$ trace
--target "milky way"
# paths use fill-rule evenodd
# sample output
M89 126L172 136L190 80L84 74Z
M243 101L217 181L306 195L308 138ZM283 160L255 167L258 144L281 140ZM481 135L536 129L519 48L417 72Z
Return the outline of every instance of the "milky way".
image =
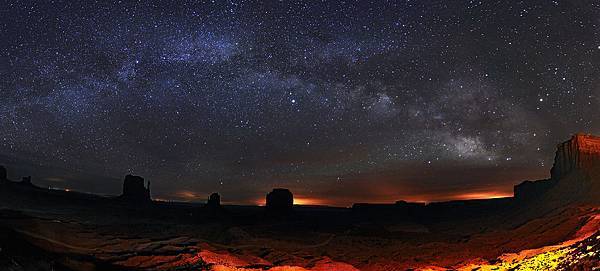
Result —
M222 1L175 4L167 2L68 2L10 1L2 3L0 87L0 162L9 166L12 179L29 174L39 185L106 194L118 194L122 177L130 172L150 179L154 198L198 201L218 190L229 203L257 203L272 187L288 187L305 202L344 205L359 201L388 202L403 199L424 201L509 195L513 185L525 179L544 178L551 167L555 145L575 132L600 133L600 5L591 1L358 1L254 2Z

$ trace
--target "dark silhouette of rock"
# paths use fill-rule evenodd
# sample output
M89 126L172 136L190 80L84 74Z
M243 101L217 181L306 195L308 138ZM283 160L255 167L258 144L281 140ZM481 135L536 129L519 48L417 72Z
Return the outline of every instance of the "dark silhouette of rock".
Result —
M551 178L547 180L530 181L526 181L514 187L514 195L516 200L529 200L544 197L544 202L552 201L558 203L566 201L578 201L593 198L600 194L600 137L579 133L572 136L569 140L557 145L554 164L551 170Z
M373 210L382 211L386 210L398 213L404 211L415 211L423 209L425 207L425 203L413 202L408 202L403 200L399 200L392 204L380 203L354 203L352 207L353 211L368 212Z
M7 171L5 167L4 166L0 166L0 182L3 181L7 180Z
M22 177L22 179L21 184L30 185L32 185L31 176L26 176L28 177Z
M151 202L150 191L150 182L148 182L148 186L145 187L143 178L139 176L127 175L124 180L123 187L123 193L120 198L128 201L139 202Z
M396 201L395 204L398 207L424 207L425 205L425 203L421 202L409 202L402 200L398 200L400 201Z
M527 200L539 198L542 195L556 184L556 181L552 179L544 180L530 181L528 180L514 186L514 195L515 199L520 200Z
M267 210L277 212L288 212L292 210L293 206L293 195L288 189L280 188L275 188L272 192L268 193L266 197L266 206Z
M212 208L216 208L220 207L220 195L217 193L212 193L209 197L207 201L207 206Z

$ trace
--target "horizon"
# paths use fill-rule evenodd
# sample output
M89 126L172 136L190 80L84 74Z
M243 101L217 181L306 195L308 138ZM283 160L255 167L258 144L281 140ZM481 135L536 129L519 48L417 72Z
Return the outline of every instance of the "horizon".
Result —
M468 200L491 199L514 197L513 190L514 186L526 180L521 180L504 190L489 190L459 193L461 192L452 193L452 191L444 195L430 195L430 197L419 195L411 195L398 199L391 197L383 199L335 202L329 201L323 198L313 198L295 194L293 190L294 196L294 205L307 205L348 208L357 203L378 204L393 204L399 201L430 204L428 203ZM153 195L152 190L149 190L153 200L160 202L174 202L200 204L205 203L209 195L214 192L219 193L219 191L206 192L184 191L180 191L171 197L166 197L157 195ZM119 184L119 193L95 193L92 191L87 191L75 189L68 187L54 186L48 185L52 181L60 178L48 178L40 180L31 175L33 184L41 188L70 192L82 193L101 196L110 197L120 196L121 192L122 184ZM237 201L234 199L228 200L226 195L220 194L223 198L221 203L228 205L265 206L265 196L270 190L265 192L262 196L249 201ZM10 176L17 176L9 167L8 179L18 183L21 179ZM532 180L545 179L539 177L538 179L527 179ZM146 184L150 181L145 179ZM278 188L274 186L272 189Z
M431 200L425 200L419 197L410 197L398 200L388 201L363 201L353 202L348 205L342 205L338 203L329 203L320 198L310 198L294 195L294 205L305 206L314 206L350 208L354 204L394 204L399 201L405 201L409 203L422 203L426 204L452 201L475 200L495 199L504 198L509 198L514 196L511 188L510 193L497 191L456 194L450 196L438 198ZM153 201L161 202L178 203L205 204L208 197L212 192L206 194L204 198L198 194L190 191L183 191L180 193L188 195L171 198L152 197ZM99 194L87 191L82 191L68 188L47 186L47 189L52 190L87 194L108 197L116 197L121 194ZM265 197L248 202L240 202L223 200L220 202L224 205L264 206L265 206ZM32 184L41 188L46 188L33 181ZM8 180L17 183L20 181L9 177ZM214 193L219 193L216 190Z

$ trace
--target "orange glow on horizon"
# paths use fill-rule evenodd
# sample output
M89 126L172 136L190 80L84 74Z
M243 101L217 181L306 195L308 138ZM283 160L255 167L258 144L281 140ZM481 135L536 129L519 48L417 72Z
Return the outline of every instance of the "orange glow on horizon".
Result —
M445 194L437 195L424 195L420 196L404 197L400 199L410 202L430 203L435 202L440 202L460 200L466 200L489 199L495 199L500 198L513 197L512 191L472 191L474 192L454 193Z
M327 203L321 199L315 198L299 197L295 197L294 200L294 204L297 205L327 205Z
M460 194L455 196L457 200L464 200L483 199L494 199L499 198L512 197L513 195L512 193L508 193L499 191L492 191L490 192L480 192L468 193Z
M293 204L296 205L321 205L340 206L333 203L331 203L318 198L311 198L300 196L298 196L294 195ZM265 206L266 204L266 199L264 198L260 198L256 200L255 199L254 204L260 206Z
M183 190L176 193L176 198L185 200L186 201L192 201L197 200L201 198L198 194L192 191Z
M397 201L402 200L409 202L427 203L460 200L493 199L509 197L513 196L512 191L493 190L489 191L472 191L460 193L436 194L413 195L409 196L397 195L386 195L380 198L375 195L374 197L361 199L343 198L338 198L334 197L330 198L320 198L313 195L309 197L302 195L294 195L294 205L316 205L338 207L350 207L355 203L391 204ZM154 199L165 201L203 202L205 197L200 194L190 191L185 190L177 192L171 197L157 197ZM254 205L265 206L266 202L264 197L260 197L250 202L242 201L233 201L221 202L224 204Z

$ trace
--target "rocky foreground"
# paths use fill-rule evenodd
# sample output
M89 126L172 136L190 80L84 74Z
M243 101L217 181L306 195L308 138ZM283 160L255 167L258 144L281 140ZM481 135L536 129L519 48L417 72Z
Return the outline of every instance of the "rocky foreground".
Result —
M13 211L2 211L0 218L3 228L0 239L3 248L0 254L0 269L5 270L341 270L407 270L411 268L419 270L445 270L449 268L461 270L589 270L600 265L599 257L600 241L598 230L600 226L600 209L589 206L579 206L549 214L512 229L498 229L475 232L467 230L463 233L430 227L419 230L414 225L391 224L376 231L373 227L367 233L356 224L341 232L287 230L277 225L262 223L255 225L234 226L217 223L189 224L147 219L142 216L125 219L119 216L89 216L72 209L68 213L46 214L36 217ZM299 225L287 224L290 228Z
M72 209L32 216L35 212L2 211L0 217L2 250L0 254L0 269L5 270L341 270L446 270L450 268L460 270L592 270L600 265L599 250L600 209L591 206L567 207L516 227L472 230L465 224L465 231L441 229L442 224L416 225L405 223L393 223L386 225L353 225L342 231L285 229L294 227L307 228L300 222L287 223L284 227L273 222L242 225L235 225L217 222L197 223L177 223L167 220L152 220L140 215L124 218L125 213L108 215L86 213L82 210Z

